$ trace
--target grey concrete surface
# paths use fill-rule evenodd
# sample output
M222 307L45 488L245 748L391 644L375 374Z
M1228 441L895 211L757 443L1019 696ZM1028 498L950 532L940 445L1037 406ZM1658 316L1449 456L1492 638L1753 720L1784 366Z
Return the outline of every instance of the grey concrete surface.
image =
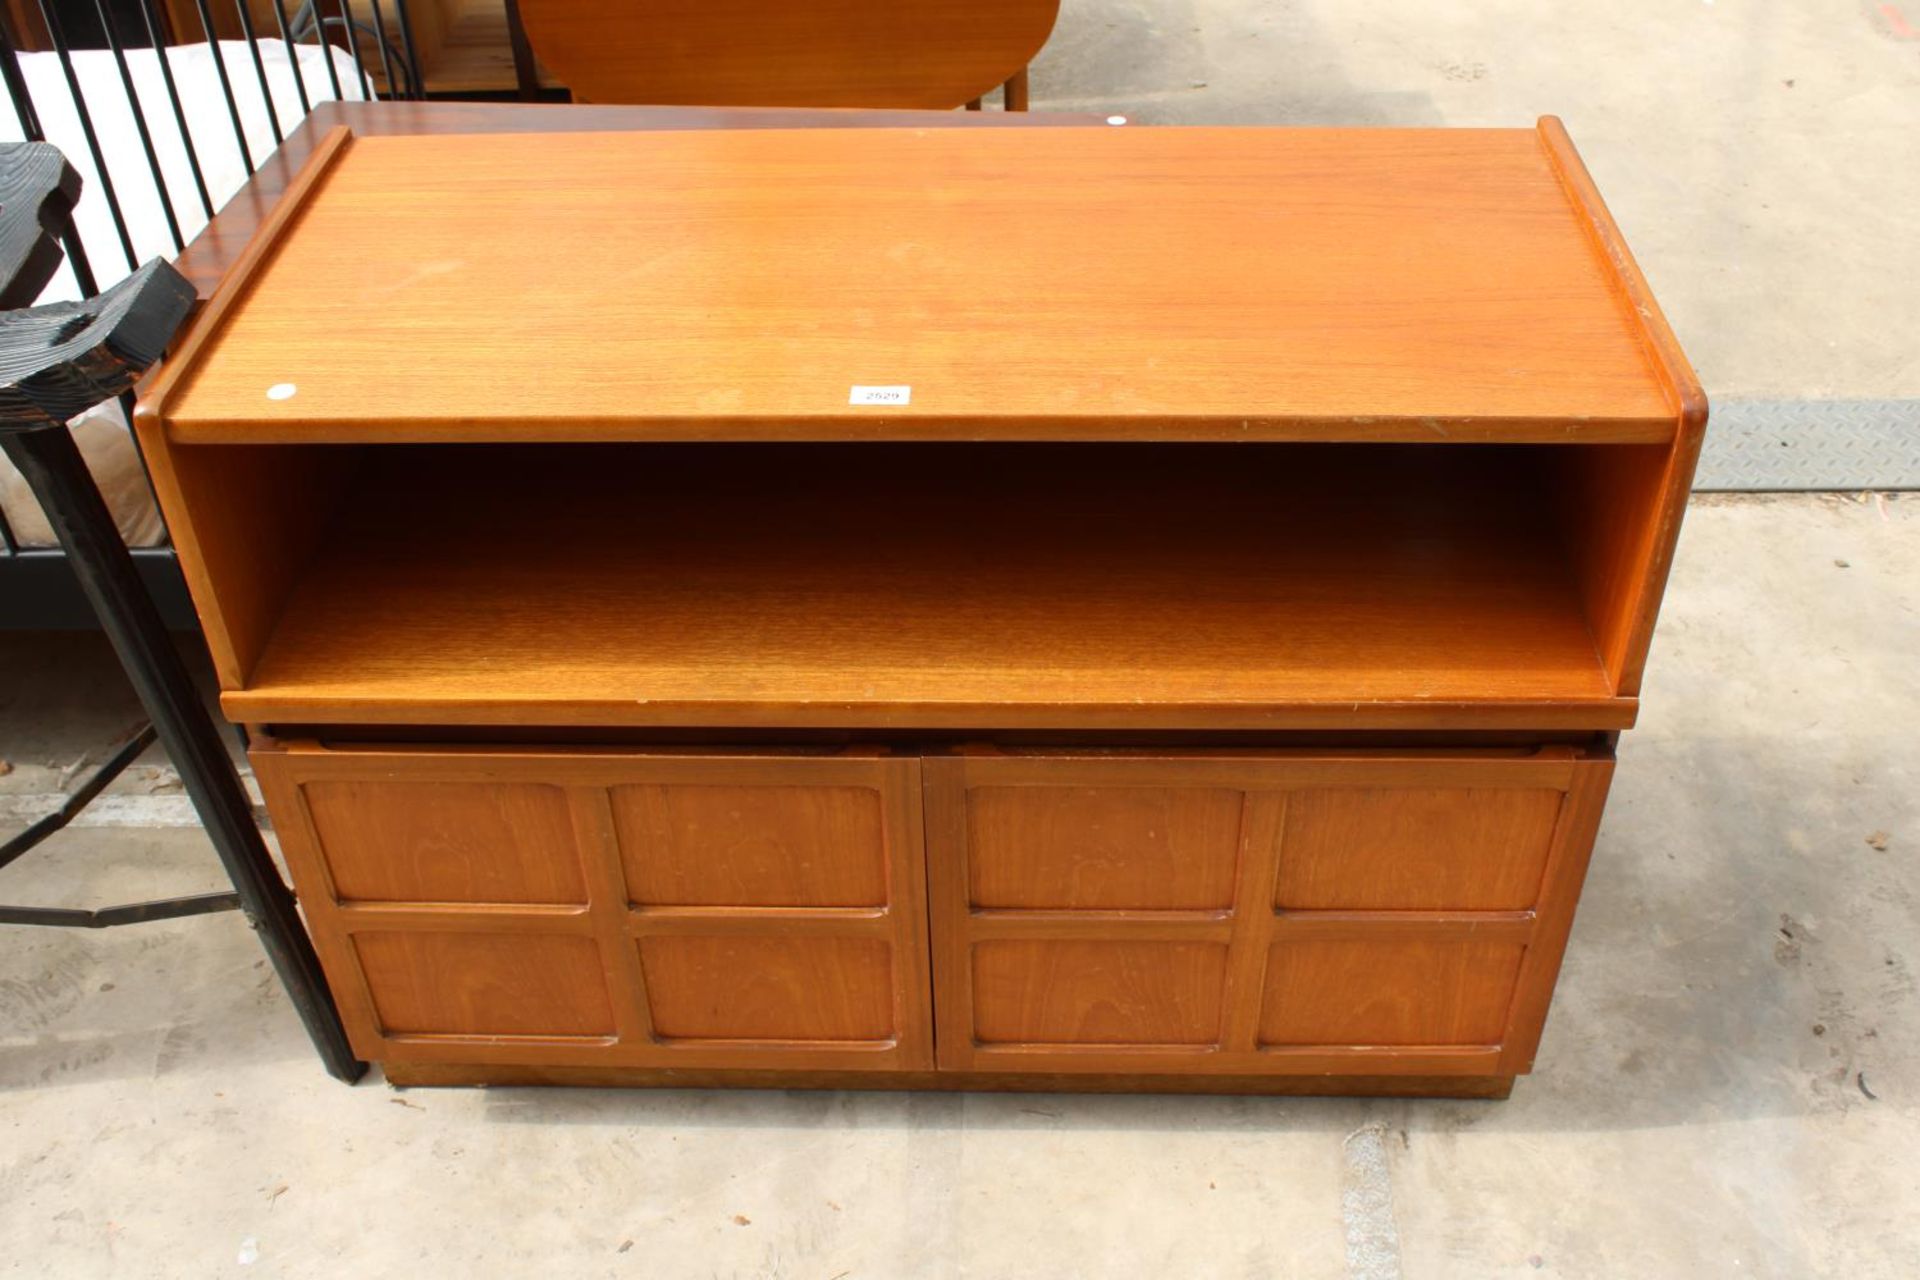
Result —
M1905 1280L1920 1257L1920 859L1920 501L1868 496L1697 499L1658 636L1641 726L1629 735L1537 1070L1505 1103L1042 1096L891 1095L345 1088L325 1078L245 927L229 916L93 934L0 931L0 1270L23 1275L529 1275L853 1277L1599 1277L1754 1276ZM98 647L50 637L0 638L0 799L41 793L131 714ZM0 879L8 899L87 902L216 886L212 853L190 827L80 829ZM171 821L165 770L133 782L119 820Z

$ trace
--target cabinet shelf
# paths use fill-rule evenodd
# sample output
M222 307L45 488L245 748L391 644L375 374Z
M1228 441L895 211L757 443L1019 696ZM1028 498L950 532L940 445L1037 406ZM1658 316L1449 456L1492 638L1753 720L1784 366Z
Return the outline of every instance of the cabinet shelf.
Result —
M246 722L949 728L983 727L1268 728L1452 723L1619 726L1631 720L1634 700L1613 694L1549 492L1558 446L867 446L445 446L317 450L330 465L354 453L312 560L286 584L285 602L242 686L224 695L227 713Z

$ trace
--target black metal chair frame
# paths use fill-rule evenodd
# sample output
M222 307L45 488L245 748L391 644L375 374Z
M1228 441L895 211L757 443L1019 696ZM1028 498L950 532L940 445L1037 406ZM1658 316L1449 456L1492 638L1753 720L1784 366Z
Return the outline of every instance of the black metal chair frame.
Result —
M239 908L254 928L330 1074L351 1083L367 1069L352 1052L319 962L252 813L251 803L218 731L172 641L66 424L89 406L128 392L137 376L156 361L194 302L194 288L165 262L156 258L104 293L82 301L0 312L0 447L25 477L61 543L72 569L151 719L55 812L0 846L1 869L60 829L153 741L159 741L171 757L235 890L92 909L0 905L0 924L103 928ZM60 239L71 239L71 208L80 180L56 148L42 142L0 145L0 305L37 296L61 261Z

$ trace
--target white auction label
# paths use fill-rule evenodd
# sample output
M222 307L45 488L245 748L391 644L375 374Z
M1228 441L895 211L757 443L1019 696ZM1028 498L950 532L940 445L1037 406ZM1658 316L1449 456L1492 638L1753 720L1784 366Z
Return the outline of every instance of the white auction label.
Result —
M866 386L856 385L851 388L849 405L909 405L911 397L911 387L906 385L882 386Z

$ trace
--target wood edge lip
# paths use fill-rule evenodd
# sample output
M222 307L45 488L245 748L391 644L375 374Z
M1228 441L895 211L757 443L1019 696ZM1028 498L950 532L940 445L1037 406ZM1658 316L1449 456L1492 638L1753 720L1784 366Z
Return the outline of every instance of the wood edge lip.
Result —
M249 748L249 754L298 759L302 769L311 769L316 762L343 759L365 764L463 760L483 763L507 756L519 764L531 759L563 761L571 765L601 761L629 764L638 759L727 764L778 762L788 764L803 761L873 770L904 764L917 765L929 757L897 754L889 748L862 743L827 749L743 745L714 748L675 746L616 746L533 743L504 745L495 743L366 741L353 738L327 739L304 735L259 742ZM316 780L311 776L299 779L298 786Z
M614 709L604 702L472 703L306 697L257 690L227 689L220 694L221 710L235 723L410 725L687 728L755 730L799 728L888 731L967 730L987 725L1016 730L1223 730L1484 728L1606 730L1631 728L1638 711L1637 696L1463 701L1385 701L1356 710L1352 701L1214 708L1191 705L1175 707L1170 714L1145 715L1133 704L1087 704L1056 712L1025 706L1009 717L1006 705L976 707L927 705L852 707L842 704L648 704Z
M136 388L135 418L167 428L170 403L189 388L202 356L224 330L240 302L245 298L284 242L287 231L309 205L312 195L356 136L348 125L336 124L316 144L271 211L198 311L178 346Z
M836 774L844 770L877 773L903 767L954 775L955 785L967 785L968 765L1137 764L1160 768L1170 762L1182 764L1418 767L1439 764L1466 764L1549 773L1513 788L1570 790L1576 765L1602 762L1610 774L1615 761L1612 749L1602 743L1509 747L1466 746L1408 747L1383 746L1113 747L1099 745L1022 748L982 745L949 755L924 747L902 755L894 748L857 743L825 750L803 747L739 745L714 748L670 744L590 745L374 740L301 736L255 741L248 754L298 764L297 787L332 779L336 769L352 780L368 769L459 763L483 766L500 761L522 770L530 763L550 763L574 769L599 764L628 767L637 761L729 765L777 763L816 766ZM1174 913L1225 919L1231 908L1179 908ZM643 910L706 911L708 906L630 907ZM1276 909L1276 914L1326 913L1330 908ZM996 775L990 785L1019 787L1021 781ZM887 907L796 908L885 912ZM980 908L1026 915L1033 908ZM868 787L884 791L883 778L875 777Z
M1103 412L1080 415L1030 415L1000 423L977 415L919 415L870 419L843 413L677 417L655 419L591 416L536 419L532 431L524 414L485 419L451 417L410 419L406 428L396 431L390 419L285 418L273 421L221 417L167 422L168 438L178 444L363 444L508 443L541 444L750 442L755 443L1184 443L1615 444L1672 444L1675 424L1668 418L1599 417L1584 419L1455 415L1317 415L1260 417L1234 414L1129 416Z
M1675 425L1679 437L1697 439L1703 432L1709 413L1708 399L1693 368L1562 121L1555 115L1542 115L1535 129L1552 170L1594 239L1605 264L1632 310L1635 326L1675 409Z

